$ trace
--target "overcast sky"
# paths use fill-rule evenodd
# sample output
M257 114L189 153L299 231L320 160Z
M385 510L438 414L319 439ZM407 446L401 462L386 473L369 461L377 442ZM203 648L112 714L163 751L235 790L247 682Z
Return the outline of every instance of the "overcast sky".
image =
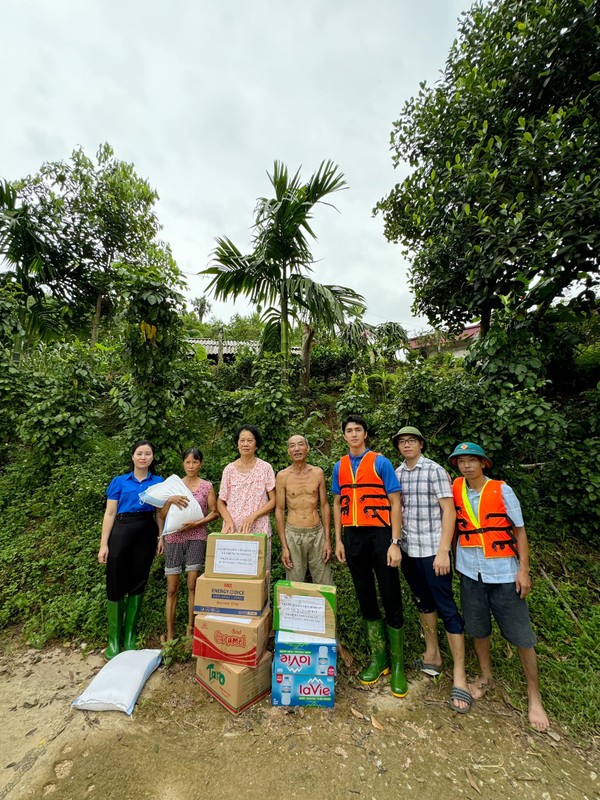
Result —
M392 168L388 138L405 100L417 93L420 81L436 81L457 31L458 16L472 4L464 0L171 0L1 0L0 31L4 65L0 89L0 177L15 179L37 171L44 161L66 159L78 144L91 156L101 142L109 141L119 158L133 162L139 175L148 179L160 196L158 211L163 233L188 281L190 298L204 293L208 280L194 274L208 265L215 235L228 235L244 252L249 249L255 199L270 194L267 173L277 158L308 178L325 158L335 160L345 174L350 189L333 197L340 214L324 206L314 214L316 280L350 286L366 297L368 322L399 321L412 331L424 328L426 321L413 318L401 248L385 241L381 217L372 218L372 206L406 174ZM213 303L213 312L222 318L249 311L249 305Z

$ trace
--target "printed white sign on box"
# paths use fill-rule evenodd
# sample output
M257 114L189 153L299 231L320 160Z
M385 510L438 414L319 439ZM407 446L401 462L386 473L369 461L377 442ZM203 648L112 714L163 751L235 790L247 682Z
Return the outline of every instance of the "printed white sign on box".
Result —
M321 597L314 597L295 595L288 595L281 592L279 596L279 627L283 629L304 631L319 634L324 634L326 630L325 613L325 599Z
M214 572L224 574L247 575L254 575L258 573L259 541L247 541L220 539L215 542Z

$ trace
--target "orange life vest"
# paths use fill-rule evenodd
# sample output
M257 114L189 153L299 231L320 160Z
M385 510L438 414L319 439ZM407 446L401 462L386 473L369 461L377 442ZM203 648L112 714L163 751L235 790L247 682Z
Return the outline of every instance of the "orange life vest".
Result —
M359 463L355 476L349 455L344 456L340 461L339 473L341 522L343 526L368 526L391 527L391 506L382 480L375 470L375 460L378 454L372 451L367 451Z
M461 547L482 547L486 558L518 556L516 541L513 534L513 526L507 514L502 495L503 481L488 479L482 489L479 500L478 516L474 512L467 495L467 480L462 477L454 480L452 489L456 510L459 539Z

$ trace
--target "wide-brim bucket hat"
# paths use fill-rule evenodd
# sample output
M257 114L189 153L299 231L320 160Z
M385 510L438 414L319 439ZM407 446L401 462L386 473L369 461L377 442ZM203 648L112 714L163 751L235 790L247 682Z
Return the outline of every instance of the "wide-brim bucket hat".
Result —
M448 458L448 460L453 466L457 467L457 460L459 456L471 455L481 458L487 467L491 469L492 462L480 445L472 442L461 442L456 446L454 450Z

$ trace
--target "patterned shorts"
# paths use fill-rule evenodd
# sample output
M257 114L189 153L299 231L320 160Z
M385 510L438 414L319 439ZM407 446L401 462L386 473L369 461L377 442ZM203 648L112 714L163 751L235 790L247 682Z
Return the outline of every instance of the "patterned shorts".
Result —
M164 547L165 563L165 575L178 575L182 573L184 565L186 572L203 572L204 570L206 551L206 540L193 540L185 542L171 542L165 541Z

